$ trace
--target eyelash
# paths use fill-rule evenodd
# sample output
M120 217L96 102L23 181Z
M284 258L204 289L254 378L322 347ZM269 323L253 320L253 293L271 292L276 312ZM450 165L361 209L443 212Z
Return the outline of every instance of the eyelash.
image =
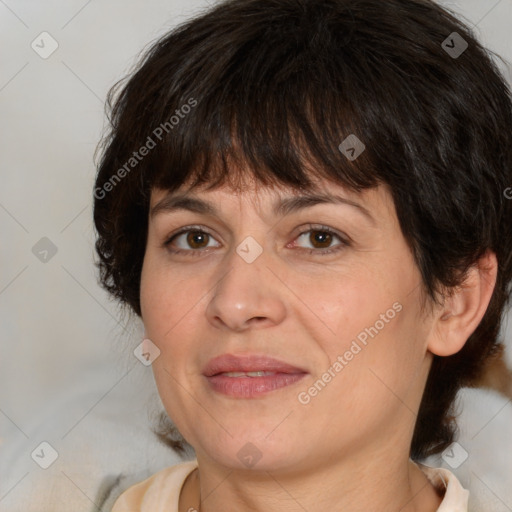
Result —
M298 248L301 250L313 255L325 255L337 252L351 245L347 238L343 237L339 234L331 229L324 226L316 226L309 224L308 229L299 233L296 238L298 238L307 233L314 231L331 235L339 239L342 242L334 248L318 249ZM166 239L162 246L166 248L172 253L177 254L184 254L196 256L199 256L205 251L200 249L193 249L187 250L171 248L171 243L179 236L185 233L194 232L210 235L213 239L213 235L199 226L186 226Z

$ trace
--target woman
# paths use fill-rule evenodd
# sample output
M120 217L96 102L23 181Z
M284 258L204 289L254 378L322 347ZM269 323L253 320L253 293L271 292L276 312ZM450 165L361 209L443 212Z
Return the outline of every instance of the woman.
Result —
M140 353L152 366L160 398L183 439L169 439L177 451L192 445L197 459L159 472L121 494L113 512L318 510L427 512L467 511L468 493L449 470L426 467L420 461L451 446L456 430L452 407L458 389L476 382L484 364L500 346L497 339L512 274L511 202L503 192L512 184L511 92L487 52L454 15L428 0L238 0L225 2L172 31L153 45L132 77L110 93L112 129L104 141L95 188L94 216L102 284L143 321L146 335Z

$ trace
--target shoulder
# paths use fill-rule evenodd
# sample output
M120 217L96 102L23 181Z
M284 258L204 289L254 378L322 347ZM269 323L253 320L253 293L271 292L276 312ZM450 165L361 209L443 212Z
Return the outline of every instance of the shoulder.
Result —
M148 478L130 487L120 495L114 504L112 512L178 512L178 502L181 489L187 477L197 466L197 460L193 460L169 467L159 471Z
M445 468L436 468L417 463L417 464L434 486L444 497L442 503L436 512L468 512L468 507L469 491L464 488L454 474Z

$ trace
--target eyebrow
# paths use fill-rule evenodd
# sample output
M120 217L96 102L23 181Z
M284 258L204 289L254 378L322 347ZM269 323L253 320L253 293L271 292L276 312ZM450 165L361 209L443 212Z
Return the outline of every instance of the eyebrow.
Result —
M306 195L283 198L275 202L272 208L273 216L284 216L294 212L320 204L339 204L348 205L354 207L370 220L371 224L376 224L375 218L371 214L369 210L360 204L344 197L336 195L326 194L308 194ZM152 207L149 218L153 219L157 214L182 210L190 211L195 213L220 217L220 212L211 202L182 194L169 194Z

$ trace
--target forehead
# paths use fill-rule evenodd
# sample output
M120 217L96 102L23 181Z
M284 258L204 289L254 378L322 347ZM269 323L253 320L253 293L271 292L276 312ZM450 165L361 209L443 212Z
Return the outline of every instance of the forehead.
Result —
M153 188L149 215L151 221L158 213L186 210L200 214L218 217L225 214L236 215L242 212L245 207L253 208L261 214L273 216L284 216L320 204L348 205L361 214L374 226L378 224L378 219L396 215L390 193L385 186L381 185L358 192L327 180L317 180L312 186L300 188L283 185L277 186L252 185L247 187L234 189L226 184L209 190L207 185L192 187L181 187L173 191L157 188Z

